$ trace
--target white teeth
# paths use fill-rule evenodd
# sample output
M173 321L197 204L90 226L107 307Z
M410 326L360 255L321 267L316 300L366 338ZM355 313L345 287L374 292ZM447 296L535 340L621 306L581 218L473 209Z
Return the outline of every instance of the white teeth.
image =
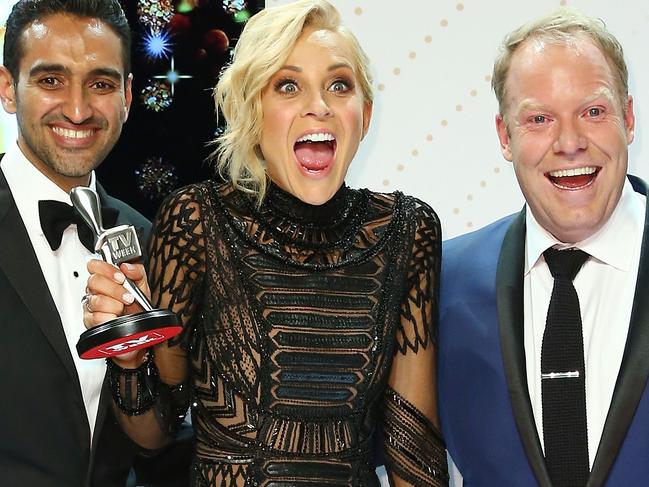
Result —
M93 131L91 130L80 130L80 131L62 128L57 126L51 128L55 133L66 138L77 139L87 138L92 135Z
M572 176L587 175L595 173L597 169L594 167L579 167L581 168L570 169L566 169L548 172L551 177L567 177Z
M315 142L334 141L335 137L329 133L315 133L311 134L308 134L299 138L296 142Z

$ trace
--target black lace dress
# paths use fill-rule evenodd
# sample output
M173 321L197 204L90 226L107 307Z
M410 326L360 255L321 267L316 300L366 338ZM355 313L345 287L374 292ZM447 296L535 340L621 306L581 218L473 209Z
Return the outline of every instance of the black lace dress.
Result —
M378 486L372 455L374 431L382 428L387 471L415 485L448 485L445 450L437 429L426 417L436 418L435 338L440 250L440 226L436 215L426 204L398 193L380 194L343 187L323 206L309 206L272 185L260 209L251 197L227 184L208 182L180 190L164 203L156 221L151 251L150 280L154 305L173 309L182 319L186 330L181 338L156 350L155 361L164 384L181 384L167 388L159 395L156 407L160 424L171 433L189 402L196 439L193 486Z

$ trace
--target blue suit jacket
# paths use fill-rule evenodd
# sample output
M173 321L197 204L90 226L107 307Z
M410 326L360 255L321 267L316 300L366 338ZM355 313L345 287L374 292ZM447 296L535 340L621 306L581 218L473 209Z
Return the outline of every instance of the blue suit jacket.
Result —
M535 486L551 487L551 483L547 472L528 393L523 336L523 283L525 228L525 210L477 231L445 242L443 249L440 308L439 347L439 398L441 423L448 449L464 478L465 487L488 486L508 487ZM649 485L649 393L646 388L649 368L649 210L646 216L635 299L625 350L612 401L587 487ZM647 187L642 180L629 176L636 191L647 194Z

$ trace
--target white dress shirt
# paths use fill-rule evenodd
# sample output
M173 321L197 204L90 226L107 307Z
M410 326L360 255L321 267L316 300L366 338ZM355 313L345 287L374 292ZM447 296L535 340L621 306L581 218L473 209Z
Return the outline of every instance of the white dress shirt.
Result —
M16 144L11 145L0 163L0 167L5 176L39 263L54 302L59 313L67 341L78 375L89 424L91 441L95 425L101 389L106 370L104 360L81 360L77 354L76 345L80 335L85 330L81 300L84 294L89 275L86 266L86 261L95 256L79 241L75 225L71 225L64 231L60 248L53 252L40 226L38 200L57 200L71 205L70 196L60 188L29 162ZM94 172L91 176L90 188L96 189Z
M623 356L635 292L645 217L646 197L633 191L630 182L626 180L620 200L609 220L598 232L587 239L574 245L564 245L539 225L528 207L526 214L526 245L524 287L524 340L528 387L534 416L542 447L543 443L541 380L541 349L553 280L542 253L556 244L559 248L576 247L591 255L573 282L579 298L583 330L586 389L586 406L589 460L591 468L597 451Z

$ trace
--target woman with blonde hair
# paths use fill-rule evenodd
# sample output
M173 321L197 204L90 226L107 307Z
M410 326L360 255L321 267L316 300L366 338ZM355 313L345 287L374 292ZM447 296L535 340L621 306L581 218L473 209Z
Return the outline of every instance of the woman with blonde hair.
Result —
M134 352L109 360L109 375L117 412L125 432L142 447L156 450L168 442L190 403L196 442L192 477L194 486L228 486L379 485L371 455L375 430L383 430L387 473L393 485L447 486L446 452L438 429L435 372L437 306L441 235L438 217L427 204L398 192L387 194L351 189L343 183L347 170L370 123L373 93L367 58L351 32L340 24L339 13L325 0L306 0L268 9L254 16L247 24L236 47L233 62L219 79L214 98L228 125L218 142L218 165L227 182L210 181L183 188L164 201L155 223L150 252L149 280L153 305L174 310L185 324L182 336L146 352ZM149 293L142 266L122 266L121 273L101 261L92 261L88 286L91 296L85 318L87 327L135 310L132 299L121 285L126 274Z

